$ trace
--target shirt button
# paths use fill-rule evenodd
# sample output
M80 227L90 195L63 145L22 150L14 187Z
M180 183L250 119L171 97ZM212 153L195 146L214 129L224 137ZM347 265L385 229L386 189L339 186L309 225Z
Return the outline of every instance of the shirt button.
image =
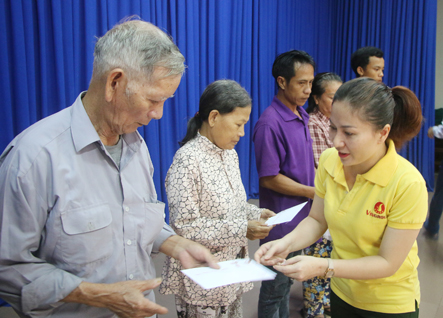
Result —
M131 240L127 240L127 245L131 245L132 243L132 241Z
M131 280L134 278L133 274L130 274L129 277L130 281Z
M125 206L127 207L124 207L124 210L127 212L130 210L129 207Z

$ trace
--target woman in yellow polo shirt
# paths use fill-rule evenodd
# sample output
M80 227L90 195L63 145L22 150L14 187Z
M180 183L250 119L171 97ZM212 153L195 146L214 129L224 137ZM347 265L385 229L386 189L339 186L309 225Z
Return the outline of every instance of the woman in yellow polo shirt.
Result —
M368 78L358 78L343 84L335 94L330 121L330 136L334 146L321 155L315 181L316 193L309 217L304 220L290 233L281 239L262 245L255 255L256 261L269 265L289 276L301 281L317 276L333 277L331 281L331 317L418 317L418 306L421 298L417 271L418 259L416 238L426 218L428 197L424 179L414 166L395 152L418 133L422 123L421 106L415 94L407 88L399 86L392 88ZM298 256L284 261L287 254L316 242L329 227L333 242L331 259L317 258L309 256Z

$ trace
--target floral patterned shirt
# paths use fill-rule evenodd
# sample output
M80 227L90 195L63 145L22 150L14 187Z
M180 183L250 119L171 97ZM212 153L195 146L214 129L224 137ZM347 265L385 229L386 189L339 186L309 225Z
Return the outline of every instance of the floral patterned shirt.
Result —
M171 226L177 234L206 246L220 261L224 261L247 256L247 240L246 236L248 220L259 219L263 209L248 203L245 190L241 180L238 157L235 150L225 150L218 147L205 137L199 134L177 151L172 164L167 174L165 182L169 205ZM190 304L202 306L226 306L232 303L238 295L252 289L252 283L233 284L212 289L205 290L181 273L182 267L180 262L168 256L163 269L160 291L163 294L177 294Z
M313 150L314 156L315 166L317 169L320 156L323 151L329 148L333 147L333 144L329 137L329 128L330 122L328 117L327 117L317 109L317 110L310 114L310 118L308 124L309 129L311 137L313 141Z

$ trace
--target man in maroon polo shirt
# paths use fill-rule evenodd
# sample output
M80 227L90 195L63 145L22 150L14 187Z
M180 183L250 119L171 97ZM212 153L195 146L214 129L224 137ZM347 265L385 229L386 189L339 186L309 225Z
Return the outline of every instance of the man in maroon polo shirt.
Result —
M315 173L312 143L308 127L309 116L302 107L309 97L314 77L314 70L315 64L311 56L304 51L292 50L278 56L274 62L272 72L277 84L278 91L271 104L262 114L255 126L253 137L255 148L257 168L259 176L259 196L261 208L267 208L276 213L293 206L308 201L299 214L290 222L278 225L270 231L269 237L260 241L261 244L281 238L293 230L309 213L314 193L314 177ZM289 318L289 292L293 281L278 271L275 280L263 282L260 290L258 318ZM293 257L302 251L290 253L289 257Z

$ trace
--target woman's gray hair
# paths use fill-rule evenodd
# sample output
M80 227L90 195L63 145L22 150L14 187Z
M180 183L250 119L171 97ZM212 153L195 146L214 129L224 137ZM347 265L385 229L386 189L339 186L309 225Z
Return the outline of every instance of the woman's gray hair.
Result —
M97 41L94 52L93 77L101 77L114 68L122 68L127 74L130 80L142 81L147 80L149 81L156 67L162 67L166 69L164 77L183 74L185 68L183 56L178 48L167 34L152 24L141 20L132 20L116 25Z
M316 75L314 79L312 84L311 93L308 100L308 106L306 110L307 114L313 113L318 107L314 97L320 98L324 94L329 83L333 82L342 83L343 82L339 75L332 72L323 72L325 73L320 73Z

